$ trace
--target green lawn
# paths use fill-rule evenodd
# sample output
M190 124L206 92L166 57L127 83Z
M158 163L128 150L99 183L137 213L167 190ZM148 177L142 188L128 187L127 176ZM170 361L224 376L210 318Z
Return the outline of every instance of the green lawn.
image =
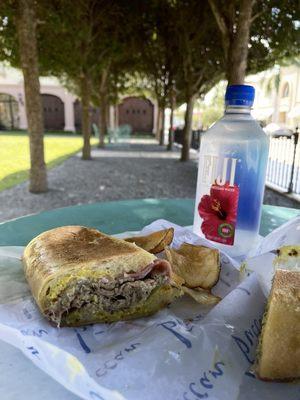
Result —
M0 135L0 191L13 186L27 179L30 164L29 161L29 145L28 136L23 133L4 133ZM61 163L66 159L77 152L82 148L82 138L79 136L63 136L45 135L45 157L48 169L53 167ZM92 138L90 143L95 144L97 143L97 139Z

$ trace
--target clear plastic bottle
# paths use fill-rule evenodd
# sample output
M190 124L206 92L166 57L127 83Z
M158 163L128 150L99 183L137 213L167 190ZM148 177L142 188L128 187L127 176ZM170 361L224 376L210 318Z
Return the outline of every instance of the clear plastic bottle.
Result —
M258 235L265 182L266 167L268 158L269 140L267 136L250 114L254 99L254 87L246 85L232 85L227 88L225 99L226 108L224 117L215 123L201 138L196 199L193 231L197 234L203 235L209 240L219 243L219 248L223 249L228 255L237 256L245 255L255 245Z

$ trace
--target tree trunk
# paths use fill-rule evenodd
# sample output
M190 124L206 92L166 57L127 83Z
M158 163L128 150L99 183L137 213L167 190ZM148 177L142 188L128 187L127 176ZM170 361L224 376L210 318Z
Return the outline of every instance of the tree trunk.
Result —
M175 101L175 97L174 94L172 94L171 99L171 104L170 121L169 134L168 139L168 143L167 150L169 151L173 150L174 134L173 126L174 116Z
M161 127L159 141L159 143L162 147L164 144L164 139L165 123L165 107L162 107L161 110Z
M156 133L155 131L156 139L159 140L160 138L161 122L161 109L159 105L158 105L156 127Z
M30 181L29 190L33 193L40 193L48 191L47 180L47 171L44 158L43 123L42 102L41 103L39 76L36 30L36 22L34 6L35 2L32 0L18 0L18 12L16 18L16 22L20 57L24 80L24 84L26 105L26 111L28 126L30 149Z
M107 85L109 69L109 65L108 67L104 68L101 74L100 91L99 89L100 99L100 105L99 126L99 131L100 129L98 148L102 148L105 147L105 137L107 133L108 129L108 107L109 109L107 102Z
M243 84L245 79L248 57L248 49L249 39L251 24L251 18L254 0L242 0L240 4L239 16L238 18L237 29L234 35L234 39L230 43L228 51L227 64L227 77L229 85L236 84Z
M185 124L183 132L183 139L181 155L181 161L188 161L189 159L189 155L191 140L192 125L193 109L195 100L195 96L190 96L187 101L187 106L185 114Z
M82 160L91 160L91 147L90 143L91 127L90 104L91 91L90 84L90 80L87 74L83 73L80 84L81 84L80 90L81 94L82 112L82 131L83 139Z
M115 104L114 110L115 120L115 128L116 130L119 126L119 113L118 104Z
M248 57L248 48L251 24L252 22L252 12L254 4L256 0L241 0L236 8L233 2L227 2L225 7L227 7L227 14L231 15L231 18L228 17L225 19L223 10L220 9L220 3L216 0L209 0L212 12L213 13L218 27L221 33L223 47L226 64L226 75L229 85L234 84L243 84L245 79ZM228 12L228 8L232 8L233 6L232 12Z
M112 121L111 118L110 105L107 101L106 106L106 118L107 132L109 131L107 130L113 129Z
M99 124L99 129L100 131L98 148L104 148L105 146L105 137L107 134L107 101L106 94L101 92L100 97L100 105Z

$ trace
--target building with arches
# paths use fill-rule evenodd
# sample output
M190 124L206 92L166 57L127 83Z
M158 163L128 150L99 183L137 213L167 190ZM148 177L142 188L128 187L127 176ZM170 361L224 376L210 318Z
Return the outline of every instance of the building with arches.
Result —
M152 133L154 128L154 105L151 100L141 97L133 96L125 97L118 106L118 113L119 125L130 125L133 132L148 133Z
M278 67L253 75L247 77L247 83L252 84L256 90L255 100L253 110L253 114L256 119L261 121L266 125L273 123L278 125L283 128L288 128L294 131L297 127L300 128L300 67L293 63L292 65L283 67Z
M1 65L0 68L0 128L13 129L27 129L27 122L25 106L25 98L22 73L19 70ZM41 77L40 80L45 129L48 130L56 130L75 131L74 118L74 104L76 97L60 85L59 81L55 78Z
M18 128L19 124L19 105L17 100L13 95L6 93L0 93L0 116L1 114L0 123L0 129L5 129L7 128L12 130Z
M40 77L40 88L42 99L42 105L44 117L44 127L46 131L69 131L73 132L81 130L81 104L77 97L60 84L56 78L50 77ZM25 106L25 97L23 83L23 77L21 71L7 66L0 63L0 130L27 129L27 122ZM153 133L157 113L156 106L151 100L141 97L132 96L123 98L117 107L110 107L108 115L109 127L113 129L118 125L129 124L134 132ZM98 125L99 115L99 109L91 107L91 111L92 123Z

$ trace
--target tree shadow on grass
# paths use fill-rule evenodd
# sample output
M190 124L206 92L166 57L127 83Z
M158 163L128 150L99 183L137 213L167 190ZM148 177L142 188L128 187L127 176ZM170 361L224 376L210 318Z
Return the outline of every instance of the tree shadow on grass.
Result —
M3 178L0 183L0 192L4 190L8 189L29 179L29 169L25 169L8 175ZM76 150L76 151L66 154L63 155L47 163L47 170L51 169L61 164L67 159L73 156L79 152L81 150Z

